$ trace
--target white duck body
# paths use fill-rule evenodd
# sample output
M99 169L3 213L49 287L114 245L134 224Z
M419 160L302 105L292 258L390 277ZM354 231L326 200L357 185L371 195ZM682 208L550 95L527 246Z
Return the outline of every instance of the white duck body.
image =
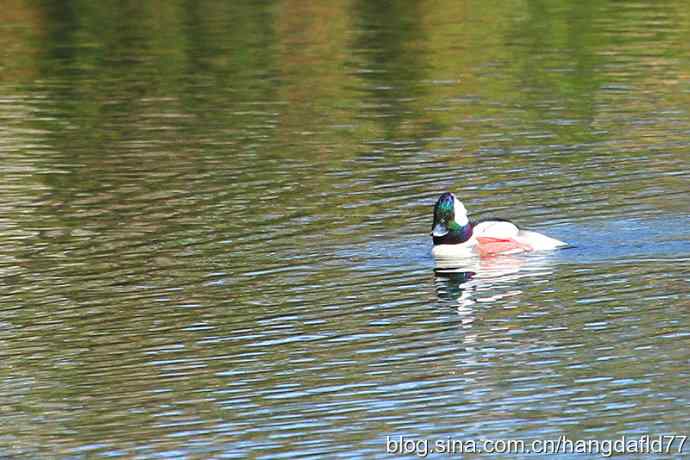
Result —
M510 240L527 247L531 250L552 250L558 247L567 245L566 243L533 231L521 230L514 223L507 221L493 221L489 220L478 223L473 228L473 236L476 239L488 238L504 240Z

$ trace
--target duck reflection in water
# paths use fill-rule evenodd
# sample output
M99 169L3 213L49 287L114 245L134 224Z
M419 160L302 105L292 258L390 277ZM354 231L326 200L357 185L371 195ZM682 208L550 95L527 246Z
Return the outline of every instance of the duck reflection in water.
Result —
M454 264L447 261L442 265L438 263L434 271L436 292L441 301L457 304L458 312L462 315L469 315L472 311L471 306L477 303L490 303L506 299L521 294L522 290L516 287L517 281L526 278L541 278L551 273L552 269L549 257L520 255L515 256L505 255L498 255L494 257L479 258L472 260L459 261Z

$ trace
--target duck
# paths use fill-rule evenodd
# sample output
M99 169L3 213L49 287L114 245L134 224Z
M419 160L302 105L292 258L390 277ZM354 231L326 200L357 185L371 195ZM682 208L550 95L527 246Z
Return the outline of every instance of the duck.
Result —
M501 254L513 254L532 251L545 251L565 247L569 244L536 232L520 229L517 225L508 220L495 218L473 222L469 219L467 210L461 201L451 192L445 192L438 199L434 207L433 221L431 234L433 241L432 256L437 259L452 259L470 257L475 255L490 256Z

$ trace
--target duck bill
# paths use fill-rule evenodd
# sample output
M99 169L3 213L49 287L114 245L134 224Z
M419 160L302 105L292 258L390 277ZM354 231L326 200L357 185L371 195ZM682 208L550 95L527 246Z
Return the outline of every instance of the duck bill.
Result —
M431 234L434 237L440 237L444 236L449 233L449 230L446 223L444 222L439 222L434 225Z

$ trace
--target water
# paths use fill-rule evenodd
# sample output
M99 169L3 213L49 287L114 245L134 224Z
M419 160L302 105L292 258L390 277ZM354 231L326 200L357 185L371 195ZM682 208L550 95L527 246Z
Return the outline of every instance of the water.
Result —
M386 458L386 439L591 439L688 434L690 306L690 103L688 36L690 21L685 2L330 2L321 6L294 2L140 2L93 6L91 2L14 1L0 11L0 157L0 357L0 456L15 458ZM454 272L434 271L429 238L432 202L446 189L458 194L474 217L501 216L572 244L559 252L470 261ZM654 454L648 458L687 457L685 453Z

